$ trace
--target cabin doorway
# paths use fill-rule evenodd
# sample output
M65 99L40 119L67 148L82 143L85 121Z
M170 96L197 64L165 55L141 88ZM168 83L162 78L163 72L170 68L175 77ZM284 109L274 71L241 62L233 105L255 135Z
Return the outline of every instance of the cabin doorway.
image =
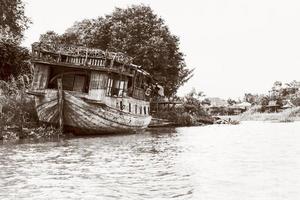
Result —
M60 69L54 68L50 68L50 72L48 88L51 89L57 89L57 78L62 78L62 82L63 90L80 92L84 93L88 93L88 89L89 83L88 85L89 77L88 72L86 71L70 69L71 68Z

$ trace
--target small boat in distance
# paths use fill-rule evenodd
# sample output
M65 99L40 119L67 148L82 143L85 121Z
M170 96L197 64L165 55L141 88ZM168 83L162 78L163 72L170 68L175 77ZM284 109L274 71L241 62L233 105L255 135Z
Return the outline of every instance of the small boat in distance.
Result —
M32 46L32 57L31 62L34 68L34 74L32 86L28 93L35 96L35 104L38 116L40 121L53 124L57 124L77 134L93 133L97 134L106 133L119 133L135 131L146 128L149 124L151 120L150 111L150 96L161 87L156 87L150 75L139 66L132 64L132 58L122 53L115 53L91 48L68 46L61 46L49 45L41 43L34 43Z

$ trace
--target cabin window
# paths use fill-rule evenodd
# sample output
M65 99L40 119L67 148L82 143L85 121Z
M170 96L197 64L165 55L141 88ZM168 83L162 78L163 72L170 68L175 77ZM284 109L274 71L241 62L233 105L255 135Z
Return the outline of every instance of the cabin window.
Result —
M135 114L137 114L137 105L135 105Z
M116 75L108 78L107 85L106 95L109 96L118 97L122 97L126 96L127 88L127 82L129 82L125 79L121 79Z
M140 113L142 116L142 106L140 106Z
M145 91L149 88L150 84L149 83L150 80L143 74L139 72L137 72L135 77L134 80L134 88L132 96L135 98L140 99L146 99Z
M147 113L146 106L144 106L144 113L146 116Z
M120 97L124 96L125 82L124 80L120 80L119 83L118 88L119 88L118 92L118 96L122 96Z
M129 112L131 112L131 103L129 103L129 107L128 108Z
M150 114L150 107L148 105L148 114Z
M112 80L113 84L112 85L111 92L111 96L113 96L117 97L119 93L119 81L117 80Z
M112 96L112 89L113 79L109 78L107 84L107 94L108 96Z
M128 78L127 92L126 90L124 91L128 94L127 95L131 97L133 93L133 81L131 76L130 78Z

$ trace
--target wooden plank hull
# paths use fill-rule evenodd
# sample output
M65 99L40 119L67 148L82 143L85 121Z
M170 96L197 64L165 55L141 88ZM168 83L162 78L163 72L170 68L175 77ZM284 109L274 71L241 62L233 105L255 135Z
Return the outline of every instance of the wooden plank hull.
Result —
M131 113L121 111L104 105L91 103L87 102L82 98L75 95L68 91L64 91L64 102L63 119L65 127L71 127L75 132L73 133L82 134L86 133L90 134L93 133L97 134L108 133L116 133L131 132L139 130L144 129L148 126L151 120L151 116L147 115L135 115ZM53 124L57 124L59 118L57 94L57 90L48 90L45 96L35 96L37 113L40 121L49 123Z

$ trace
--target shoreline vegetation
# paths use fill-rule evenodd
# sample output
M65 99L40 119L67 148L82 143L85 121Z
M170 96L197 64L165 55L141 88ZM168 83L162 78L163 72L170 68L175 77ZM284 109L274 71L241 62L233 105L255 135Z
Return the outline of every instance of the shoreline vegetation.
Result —
M264 113L256 112L255 109L251 109L247 111L239 116L238 115L238 120L243 121L268 121L283 122L287 122L300 121L300 107L298 106L299 107L290 108L285 110L281 112L268 113Z
M7 81L1 81L0 84L0 132L0 140L11 140L28 139L32 140L41 139L47 139L63 137L72 134L70 133L61 133L56 126L40 123L37 116L34 104L34 98L25 92L28 87L30 87L31 81L30 76L26 75L20 75L16 78L12 77ZM170 110L162 110L153 114L153 122L148 128L165 127L201 126L203 125L214 124L225 124L236 125L243 121L260 121L283 122L289 122L300 121L300 106L286 109L280 112L270 112L272 113L261 112L259 106L251 106L247 111L237 115L218 116L214 117L207 112L199 99L199 95L194 90L185 96L182 104Z
M243 121L261 121L280 122L289 122L300 121L300 106L297 107L291 108L290 108L280 112L268 113L258 112L255 108L255 107L250 109L247 111L239 115L230 115L218 116L222 119L227 120L229 119L238 121L242 122Z
M31 77L27 75L23 74L16 77L12 76L6 81L0 80L0 140L15 140L28 138L32 139L47 138L56 137L62 135L57 128L51 125L47 125L39 122L37 114L36 114L34 98L26 93L26 89L30 88L31 82Z

